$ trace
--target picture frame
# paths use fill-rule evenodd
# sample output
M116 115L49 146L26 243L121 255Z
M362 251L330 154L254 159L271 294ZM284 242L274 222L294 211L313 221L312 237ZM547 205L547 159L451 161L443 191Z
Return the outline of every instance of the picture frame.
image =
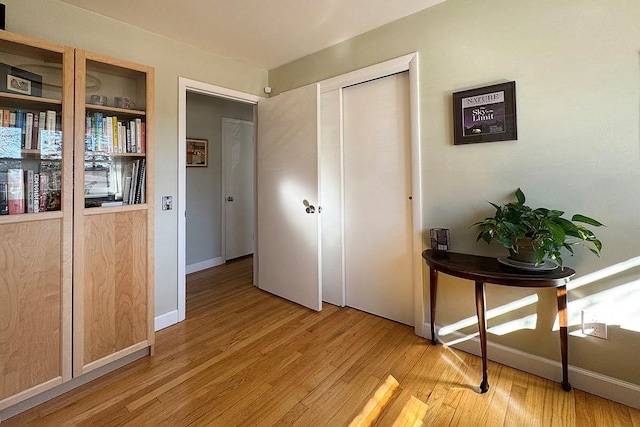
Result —
M514 81L497 84L453 93L454 145L513 140L517 140L516 90Z
M89 167L85 167L85 184L84 195L85 199L94 198L108 198L110 193L110 171L108 166L91 166Z
M0 92L12 93L27 96L42 97L42 76L30 72L4 63L0 63Z
M208 167L208 139L190 138L186 138L186 159L187 167Z

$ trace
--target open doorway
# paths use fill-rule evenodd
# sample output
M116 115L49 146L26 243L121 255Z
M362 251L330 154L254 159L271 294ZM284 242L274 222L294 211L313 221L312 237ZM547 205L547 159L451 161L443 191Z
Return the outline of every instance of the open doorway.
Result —
M253 127L254 116L253 105L199 93L187 92L186 124L187 140L186 199L186 275L219 265L230 259L253 253L253 228L254 132ZM189 147L192 140L204 147L199 154L200 163L189 162Z
M251 113L250 120L244 121L252 121L255 116L253 110L260 97L180 77L179 82L179 117L178 154L179 163L178 190L176 207L178 216L178 317L177 321L183 321L186 316L186 306L185 302L187 265L192 265L191 271L202 267L206 268L224 262L223 249L223 198L226 199L223 189L222 168L222 117L234 117L228 113L234 109L250 109ZM192 182L198 181L202 177L204 182L197 182L197 187L217 187L218 198L213 188L209 188L205 196L199 194L197 188L191 196L192 201L196 201L211 198L211 209L220 211L219 220L205 218L211 230L217 229L218 238L212 237L213 243L206 249L210 251L190 259L190 264L187 263L187 229L188 211L196 208L189 206L189 189L187 185L187 167L186 138L208 139L209 155L208 168L188 168L192 169L209 169L210 174L217 174L219 180L212 179L208 182L209 178L199 176L207 173L194 174ZM196 127L188 128L188 99L195 99L204 104L214 104L227 105L230 110L220 113L220 118L215 120L220 131L216 136L207 138L191 132L199 133L207 130ZM217 154L212 151L211 140L217 140ZM195 216L198 212L194 212L193 220L207 214ZM214 119L206 119L204 123L209 122ZM197 224L193 224L197 232ZM216 155L218 160L215 167Z

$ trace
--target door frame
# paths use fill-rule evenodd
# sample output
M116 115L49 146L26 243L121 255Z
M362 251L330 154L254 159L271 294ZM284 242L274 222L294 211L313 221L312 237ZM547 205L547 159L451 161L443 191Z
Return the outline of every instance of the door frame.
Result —
M226 143L223 131L221 141L221 168L222 172L221 181L221 185L222 189L221 194L222 199L221 226L221 237L222 241L221 248L221 253L222 261L226 262L227 258L226 249L226 240L227 236L226 227L226 192L227 176L229 172L226 157L227 152ZM250 124L253 126L254 134L254 138L253 142L255 155L256 141L256 128L255 111L254 114L254 121L250 121L226 117L221 118L222 123L221 128L222 131L225 123L233 123ZM255 184L256 173L256 160L254 154L253 169L253 179ZM256 225L254 221L254 253L256 249L255 241L256 229ZM254 201L256 191L254 186ZM254 212L255 210L255 203L254 205Z
M178 218L178 234L177 255L178 265L177 278L178 322L184 321L186 317L186 217L186 106L187 91L214 97L228 99L253 105L255 106L262 97L210 84L178 76L178 82L179 86L178 101L178 178L177 199L175 204Z
M411 156L412 208L413 250L412 272L414 293L414 317L415 333L424 338L427 331L424 304L423 275L423 264L421 255L423 247L422 190L422 158L421 154L419 68L418 53L416 52L393 59L319 82L321 93L339 90L349 86L407 71L409 72L410 99ZM344 216L344 162L342 161L341 191L342 195L341 207L342 237L342 281L341 286L342 306L346 305L346 266ZM340 120L341 124L340 139L341 155L343 159L342 107L340 105Z

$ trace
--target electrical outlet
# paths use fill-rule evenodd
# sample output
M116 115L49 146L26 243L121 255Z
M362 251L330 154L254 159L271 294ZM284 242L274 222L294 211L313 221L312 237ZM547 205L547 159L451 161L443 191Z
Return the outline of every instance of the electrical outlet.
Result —
M600 315L592 311L584 310L582 312L582 330L583 334L600 338L607 339L607 323L603 321Z
M162 196L162 209L163 211L168 210L172 210L172 196Z

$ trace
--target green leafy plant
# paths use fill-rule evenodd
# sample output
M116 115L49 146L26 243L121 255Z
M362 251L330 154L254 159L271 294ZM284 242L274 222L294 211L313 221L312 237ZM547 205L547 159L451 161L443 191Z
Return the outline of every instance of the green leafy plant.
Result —
M480 228L476 241L484 240L488 245L493 239L514 253L518 253L525 244L531 244L534 255L534 261L537 266L546 258L557 262L562 268L563 264L561 249L565 248L572 256L574 252L572 247L576 245L584 246L598 257L602 248L602 242L598 240L593 232L581 224L597 227L604 226L600 222L592 218L579 214L574 215L570 220L563 218L564 212L545 208L539 208L533 209L525 204L526 197L519 187L515 193L516 201L500 206L494 203L489 202L496 210L496 214L472 225Z

